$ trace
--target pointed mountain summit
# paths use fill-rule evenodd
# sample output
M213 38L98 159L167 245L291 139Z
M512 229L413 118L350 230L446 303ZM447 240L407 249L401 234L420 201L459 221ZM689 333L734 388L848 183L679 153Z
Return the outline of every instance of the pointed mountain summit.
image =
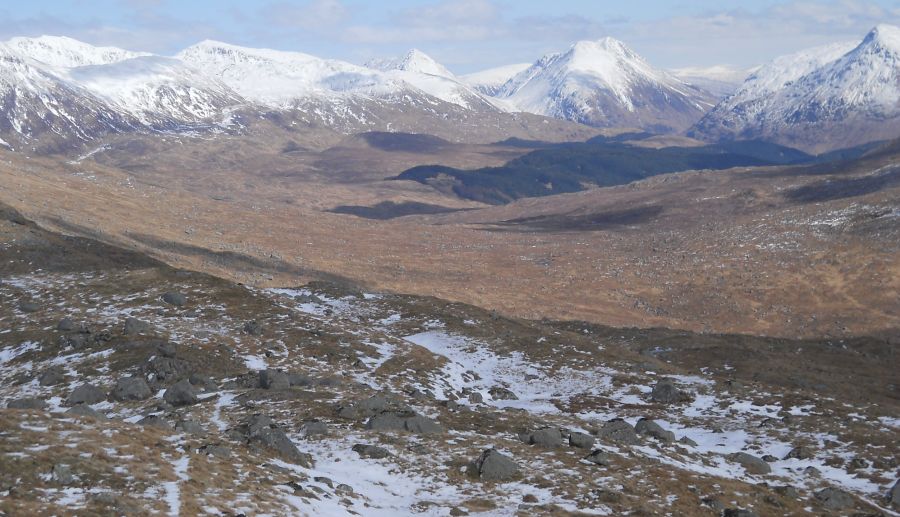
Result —
M778 58L751 76L735 94L718 105L690 131L691 135L711 140L740 139L764 139L812 152L819 152L897 137L900 133L900 27L880 25L867 34L861 42L829 45Z
M662 132L681 130L696 122L712 104L711 95L678 79L664 71L652 67L649 63L619 40L607 37L597 41L579 41L563 53L547 55L509 80L500 90L497 96L508 100L521 111L570 120L600 127L635 127Z
M399 58L380 60L375 60L365 63L367 67L383 71L399 70L455 79L455 75L442 65L425 53L417 49L412 49L404 56Z

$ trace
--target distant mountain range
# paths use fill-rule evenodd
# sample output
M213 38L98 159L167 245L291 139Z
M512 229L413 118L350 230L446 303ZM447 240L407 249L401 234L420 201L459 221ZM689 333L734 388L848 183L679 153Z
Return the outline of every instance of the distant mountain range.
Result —
M372 61L363 66L301 53L241 47L214 41L203 41L170 57L90 45L65 37L14 38L0 45L0 147L62 149L82 145L105 135L125 132L208 133L239 131L258 120L267 120L284 128L311 127L347 134L369 131L397 131L434 134L455 141L499 140L510 136L540 138L555 131L556 139L591 136L573 123L600 128L629 128L658 133L684 133L703 140L765 140L816 152L897 137L900 130L900 29L885 24L876 28L860 43L841 43L784 56L754 71L722 67L681 69L670 72L654 67L619 40L579 41L563 52L546 55L533 63L511 65L459 77L421 51L412 50L400 58Z

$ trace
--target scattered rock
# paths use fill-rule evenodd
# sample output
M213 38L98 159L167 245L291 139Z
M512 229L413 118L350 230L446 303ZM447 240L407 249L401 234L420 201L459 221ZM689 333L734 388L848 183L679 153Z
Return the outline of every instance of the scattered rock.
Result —
M65 381L65 375L61 367L51 367L46 370L39 376L38 381L41 386L53 386L61 384Z
M108 418L104 414L99 412L91 407L87 405L81 405L73 406L66 411L66 414L71 415L83 417L89 417L101 420L105 420Z
M532 445L536 445L547 448L555 448L561 445L563 438L558 428L544 428L531 433L529 437L528 443Z
M495 400L519 400L515 393L504 387L497 387L492 387L489 391L490 396Z
M40 310L40 306L38 303L31 301L23 301L19 303L18 307L21 312L28 313L32 313L36 312Z
M888 494L888 502L891 503L894 508L900 509L900 480L898 480L893 486Z
M300 431L304 436L308 438L314 436L324 436L328 434L328 427L325 422L317 421L306 421L301 427Z
M156 415L149 415L137 421L137 424L148 427L153 427L162 429L167 430L172 430L173 426L167 421L160 417Z
M125 319L124 328L124 335L132 335L150 333L152 329L151 325L148 323L133 317L129 317Z
M136 401L148 399L152 396L152 392L146 381L140 377L122 377L117 380L110 396L115 400L120 401Z
M175 426L176 431L189 434L203 434L204 432L203 427L197 422L193 420L183 419L177 422Z
M517 475L518 471L518 467L512 459L494 449L487 449L481 453L478 459L473 463L474 471L480 479L487 481L502 481L511 479Z
M242 328L242 331L247 334L254 336L261 336L264 332L264 328L257 320L253 320L245 323Z
M781 495L791 499L799 499L800 497L799 491L795 488L791 486L787 485L779 486L773 488L775 492Z
M409 432L417 434L438 434L443 432L442 427L435 421L425 416L419 415L418 415L405 419L405 429Z
M738 452L727 456L727 460L740 464L750 474L760 475L769 474L771 471L771 467L763 459L744 452Z
M481 392L473 392L468 395L468 401L473 404L480 404L484 402L484 398Z
M166 402L176 407L190 405L197 403L198 399L197 392L187 379L184 379L169 387L165 392L163 397Z
M793 459L804 460L813 458L814 454L812 450L807 447L803 446L799 446L793 448L783 459Z
M162 295L162 301L170 305L177 307L181 307L185 305L187 301L186 296L180 293L171 292L167 292Z
M263 415L253 415L245 426L248 444L260 446L276 454L283 460L309 468L313 466L314 462L312 456L299 450L280 428L276 427L271 419Z
M598 431L597 435L599 439L606 441L629 445L639 445L640 441L633 427L622 419L614 419L605 423L602 428Z
M259 383L261 388L269 390L285 390L290 388L290 381L288 375L277 370L268 369L259 371Z
M198 450L199 452L208 456L213 456L221 458L229 458L231 455L231 450L227 447L221 445L213 444L208 444L201 446Z
M690 401L692 397L687 393L677 388L672 380L668 379L660 379L651 391L650 398L652 401L663 404L675 404L683 402Z
M75 330L76 326L75 321L68 317L65 317L58 322L57 326L57 330L64 332L70 332Z
M217 386L215 382L210 377L200 374L194 373L189 376L188 381L195 387L203 391L209 392L213 392L217 390Z
M191 368L190 364L181 359L170 357L154 357L143 366L143 372L148 375L151 375L156 382L165 383L182 378L190 374Z
M353 451L358 453L362 458L377 459L382 459L391 456L391 453L387 450L378 446L366 444L357 444L352 447Z
M107 398L106 393L99 388L89 383L85 383L73 390L67 399L67 404L71 406L82 404L92 405L106 400Z
M64 464L55 464L51 470L51 479L55 484L62 485L71 485L75 483L76 479L69 466Z
M12 409L27 409L40 410L44 409L47 405L45 401L37 398L28 397L10 400L7 404L7 408Z
M157 352L164 358L175 358L177 353L177 346L173 342L163 341L157 345Z
M569 445L573 447L585 449L591 449L595 442L595 438L589 434L578 432L571 432L569 435Z
M678 440L678 442L684 445L690 446L692 447L696 447L698 446L697 442L696 442L687 436L684 436Z
M830 510L842 510L848 508L853 507L855 503L853 497L845 491L834 488L826 488L814 494L816 499L820 501L824 507Z
M723 517L759 517L756 513L752 511L744 509L729 508L724 510Z
M635 433L643 435L647 435L667 443L675 442L675 436L673 432L664 429L654 421L646 418L641 418L635 426Z
M607 453L601 450L593 450L585 459L590 462L602 466L609 466L611 463L611 456Z
M338 414L341 418L358 419L371 417L387 410L389 405L387 400L383 397L377 395L366 399L361 400L349 405L343 406L339 409Z

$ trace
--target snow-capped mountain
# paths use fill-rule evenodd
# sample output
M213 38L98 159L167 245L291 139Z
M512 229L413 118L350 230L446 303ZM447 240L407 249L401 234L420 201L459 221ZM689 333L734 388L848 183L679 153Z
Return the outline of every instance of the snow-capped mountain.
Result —
M724 98L736 92L745 80L753 73L758 70L758 67L745 69L722 65L707 67L688 67L670 70L671 74L685 82L698 87L720 98Z
M579 41L565 52L546 56L512 78L499 90L498 97L507 99L521 111L565 119L600 127L635 127L656 131L682 130L698 120L712 104L711 95L678 79L664 71L654 68L641 57L621 42L612 38L605 38L598 41Z
M460 79L480 93L490 96L496 96L504 85L513 77L530 67L531 63L516 64L501 66L461 76Z
M417 49L412 49L404 57L370 61L365 65L369 68L383 72L386 76L410 85L427 94L449 103L470 109L490 110L504 109L501 103L493 101L462 81L446 68L428 55Z
M99 47L90 45L68 37L50 36L45 36L33 38L17 37L9 40L6 45L10 48L29 58L54 67L68 68L89 65L100 65L114 63L141 56L147 56L151 54L140 52L135 52L113 47Z
M197 70L176 59L153 56L141 56L105 65L92 65L76 67L66 70L64 77L82 86L120 112L134 117L143 125L156 129L172 129L185 124L216 123L231 108L245 104L245 100L221 82L204 75Z
M448 69L423 52L417 49L411 49L405 56L398 58L380 59L372 60L366 63L367 67L388 72L396 70L419 73L453 79L457 79Z
M900 134L900 28L888 25L878 25L861 42L829 45L778 58L751 75L735 94L718 105L691 130L692 135L708 139L765 139L815 152L856 145L876 140L895 138Z
M196 68L209 77L217 79L227 85L246 99L273 108L288 108L299 100L313 96L330 97L351 94L378 96L388 95L402 90L404 86L380 73L367 68L336 60L323 59L303 53L249 48L208 40L190 47L177 54L176 58Z
M48 147L65 147L69 140L84 141L99 133L129 129L137 123L131 118L118 112L79 85L67 81L42 65L6 44L0 44L0 136L3 140L3 147L12 148L22 143L45 135L49 137Z
M123 132L197 132L242 131L251 121L266 121L286 129L302 125L318 130L351 133L366 131L426 132L457 141L495 141L513 136L533 138L546 132L582 132L561 124L544 124L547 120L506 113L499 102L478 93L418 50L380 70L294 52L247 48L206 40L169 58L107 47L96 47L64 37L17 38L0 45L0 141L5 148L52 150L76 148L106 135Z

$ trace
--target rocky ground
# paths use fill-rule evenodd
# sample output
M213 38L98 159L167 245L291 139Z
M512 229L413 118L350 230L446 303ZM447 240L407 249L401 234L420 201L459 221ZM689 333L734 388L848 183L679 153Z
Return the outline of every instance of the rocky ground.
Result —
M361 292L351 286L319 283L293 288L251 288L202 274L176 270L138 254L42 230L9 209L0 210L0 474L0 515L408 515L899 515L900 426L895 346L885 340L796 341L601 327L596 325L507 319L487 310L437 299Z

